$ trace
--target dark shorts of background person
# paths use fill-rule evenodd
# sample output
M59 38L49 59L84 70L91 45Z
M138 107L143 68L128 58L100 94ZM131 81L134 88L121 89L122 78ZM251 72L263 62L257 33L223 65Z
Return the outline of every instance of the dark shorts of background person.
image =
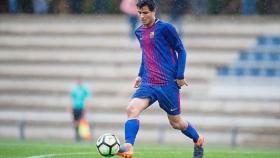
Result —
M74 121L79 121L83 116L83 109L73 109L73 117Z

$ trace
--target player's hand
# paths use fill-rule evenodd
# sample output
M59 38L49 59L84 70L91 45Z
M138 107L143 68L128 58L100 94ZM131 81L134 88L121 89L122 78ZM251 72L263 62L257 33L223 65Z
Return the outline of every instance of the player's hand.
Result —
M137 88L140 86L141 81L141 77L137 76L139 77L136 77L134 84L134 86L132 87Z
M185 85L185 86L189 86L188 85L184 79L181 80L177 79L176 81L178 86L181 87Z

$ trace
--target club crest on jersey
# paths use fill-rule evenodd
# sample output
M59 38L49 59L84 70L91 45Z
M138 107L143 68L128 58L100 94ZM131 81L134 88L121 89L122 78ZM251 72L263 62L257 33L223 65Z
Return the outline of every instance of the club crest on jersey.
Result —
M154 38L154 32L150 32L150 38Z

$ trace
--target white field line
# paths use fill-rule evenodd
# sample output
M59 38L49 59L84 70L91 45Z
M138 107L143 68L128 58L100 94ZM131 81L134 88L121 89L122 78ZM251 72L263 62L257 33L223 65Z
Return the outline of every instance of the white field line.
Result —
M93 154L97 154L99 153L89 152L80 152L76 153L68 153L54 154L48 154L44 155L30 156L26 158L50 158L60 156L65 156L80 155L88 155Z
M82 155L89 155L91 154L96 155L99 153L93 152L80 152L76 153L69 153L53 154L48 154L44 155L30 156L25 158L51 158L59 156L65 156ZM220 153L237 154L251 155L255 154L262 154L266 155L267 154L272 154L269 152L244 152L232 151L230 152L212 152L215 153ZM141 151L143 152L134 152L138 154L149 153L155 153L153 154L160 153L166 153L164 152L172 154L174 153L175 154L179 152L173 151L175 152L169 151L162 151L158 152L152 151L143 151L145 152Z
M68 153L52 154L40 155L30 156L25 158L51 158L59 156L66 156L81 155L88 155L92 154L94 155L98 154L99 156L99 153L89 152L80 152L76 153ZM167 153L172 153L170 154L174 153L174 154L179 152L162 151L161 152L149 151L145 151L143 152L134 152L137 153L162 153L166 152Z

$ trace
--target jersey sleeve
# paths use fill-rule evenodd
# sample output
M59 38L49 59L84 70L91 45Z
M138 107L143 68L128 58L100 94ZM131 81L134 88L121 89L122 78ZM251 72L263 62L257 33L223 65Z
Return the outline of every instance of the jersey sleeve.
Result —
M142 77L144 70L144 64L143 59L143 55L142 53L142 57L140 66L138 74L139 77ZM137 38L140 44L140 41L141 43L139 33L137 32L139 28L137 28L134 33L135 33L135 35Z
M88 86L84 85L86 86L84 86L85 98L89 98L91 96L91 92Z
M75 96L75 87L71 87L70 94L68 95L72 98L76 97Z
M186 62L186 58L187 54L180 38L175 28L175 27L170 24L166 24L166 25L164 33L166 39L172 48L177 52L178 56L178 65L176 79L184 79L184 74Z

